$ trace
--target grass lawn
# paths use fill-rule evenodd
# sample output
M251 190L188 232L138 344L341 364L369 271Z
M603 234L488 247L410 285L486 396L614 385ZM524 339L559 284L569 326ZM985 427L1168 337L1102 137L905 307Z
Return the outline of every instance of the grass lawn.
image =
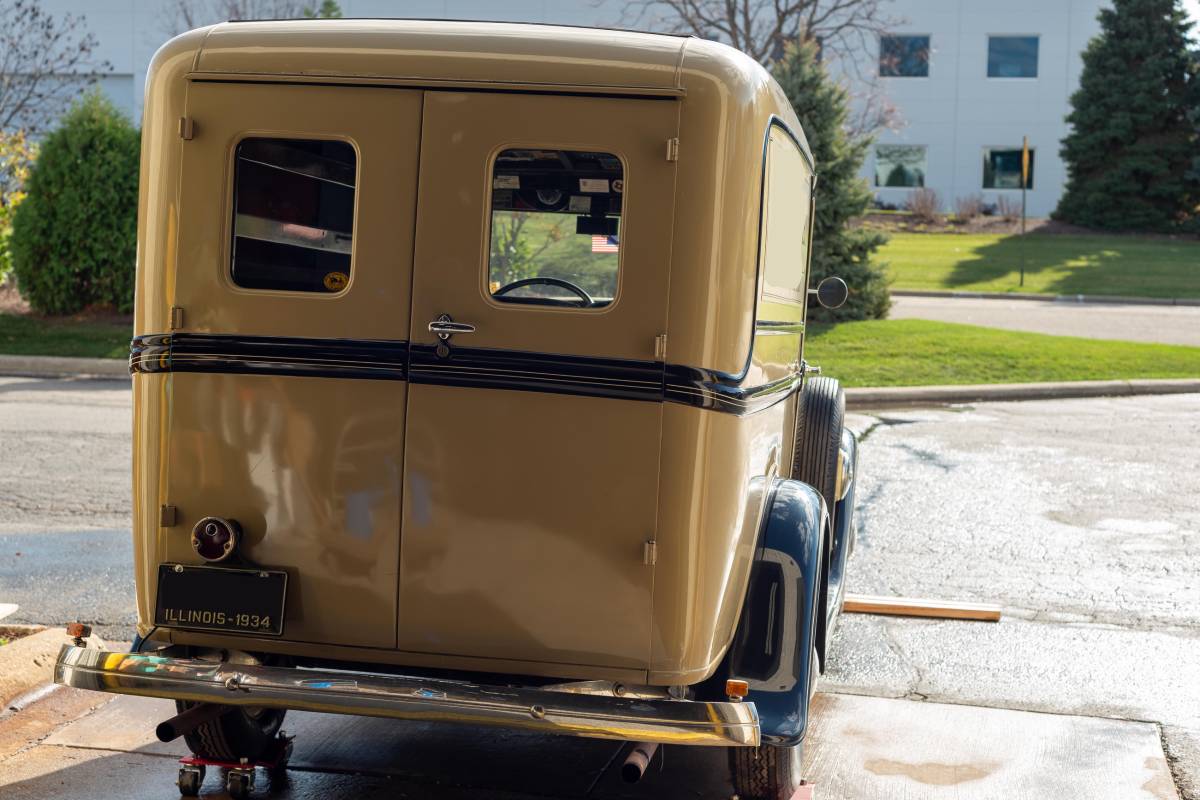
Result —
M805 359L822 367L824 375L834 376L850 387L1031 382L1149 378L1200 378L1200 348L1054 336L921 320L887 320L842 323L836 326L812 325L805 349Z
M86 357L128 358L132 327L129 323L48 319L9 314L0 314L0 353L12 355L40 355Z
M913 289L1113 295L1152 297L1200 298L1200 241L1140 238L1129 236L1030 234L1023 237L994 234L921 234L897 233L880 251L881 260L888 261L896 289ZM1026 260L1025 287L1017 286L1023 248Z

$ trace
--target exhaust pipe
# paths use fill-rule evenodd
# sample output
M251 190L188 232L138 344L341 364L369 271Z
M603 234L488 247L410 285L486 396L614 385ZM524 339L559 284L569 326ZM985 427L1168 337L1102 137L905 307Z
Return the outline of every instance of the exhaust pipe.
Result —
M643 742L635 744L621 768L621 774L624 781L631 784L639 781L650 763L660 744L651 742Z
M156 728L156 736L162 743L170 742L182 736L191 732L201 725L215 719L232 710L232 707L211 703L201 703L159 724Z

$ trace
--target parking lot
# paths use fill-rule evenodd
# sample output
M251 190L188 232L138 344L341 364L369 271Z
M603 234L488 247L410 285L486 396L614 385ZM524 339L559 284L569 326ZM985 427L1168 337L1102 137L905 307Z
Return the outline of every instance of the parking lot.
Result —
M1200 511L1200 395L982 404L971 407L854 413L851 424L863 436L858 543L848 577L853 592L998 603L1005 613L999 624L845 615L837 635L805 754L819 798L1200 797ZM0 379L0 585L21 608L14 620L55 624L84 616L110 641L128 639L133 618L128 527L129 404L126 383ZM616 744L458 730L454 728L296 714L284 726L298 737L294 768L273 797L689 797L729 797L720 752L669 748L635 788L619 782ZM0 717L0 797L174 797L175 759L183 746L154 743L153 724L171 713L163 702L59 690L21 711ZM210 774L205 790L220 797L220 779Z

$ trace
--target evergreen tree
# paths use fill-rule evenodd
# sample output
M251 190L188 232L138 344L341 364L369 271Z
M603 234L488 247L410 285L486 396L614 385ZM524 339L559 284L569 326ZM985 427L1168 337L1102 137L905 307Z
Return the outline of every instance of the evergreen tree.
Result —
M1113 8L1100 11L1101 32L1085 49L1080 86L1071 99L1073 109L1067 118L1073 129L1063 141L1061 153L1068 167L1068 184L1053 216L1057 219L1094 228L1164 230L1184 222L1200 201L1200 181L1189 171L1200 144L1192 116L1200 89L1196 63L1189 53L1188 33L1191 26L1179 0L1114 0Z
M810 303L810 317L820 320L883 318L890 305L886 276L882 265L872 262L872 255L887 239L879 232L847 226L850 220L865 213L872 199L871 191L858 175L871 143L870 137L851 139L844 130L849 104L847 92L830 78L820 60L816 42L793 43L773 68L774 76L786 94L801 123L814 157L818 176L816 193L811 285L828 276L838 276L845 280L851 292L844 307L831 311Z

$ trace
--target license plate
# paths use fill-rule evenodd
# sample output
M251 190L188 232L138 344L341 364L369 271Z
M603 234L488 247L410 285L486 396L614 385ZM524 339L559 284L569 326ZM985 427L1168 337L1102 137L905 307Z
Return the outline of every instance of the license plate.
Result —
M277 636L281 635L286 591L287 573L282 571L162 564L159 568L155 624L168 627Z

